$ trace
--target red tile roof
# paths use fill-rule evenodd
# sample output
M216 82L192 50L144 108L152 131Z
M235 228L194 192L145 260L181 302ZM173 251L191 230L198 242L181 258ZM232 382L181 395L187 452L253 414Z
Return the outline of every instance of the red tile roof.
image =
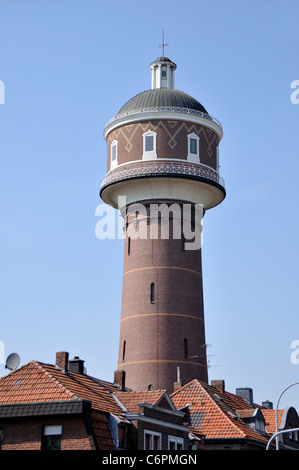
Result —
M276 410L272 409L261 409L262 412L265 420L265 424L266 430L268 433L272 434L276 432ZM277 414L278 420L278 429L282 420L283 410L278 410Z
M240 417L236 410L248 410L251 406L242 398L227 392L222 393L216 388L203 383L197 380L193 380L172 394L171 398L177 409L181 409L187 405L189 406L186 416L187 423L191 429L204 435L206 439L227 439L231 438L236 439L250 439L266 445L270 437L266 437L250 428Z
M112 396L111 391L119 389L111 384L97 379L90 376L69 371L65 373L53 365L32 361L19 368L0 379L0 403L5 404L56 401L73 400L79 399L91 401L94 410L118 414L122 412L122 408Z
M145 402L149 404L156 404L163 396L167 392L164 390L153 390L151 391L129 391L131 392L116 391L114 394L121 402L124 405L128 412L133 413L137 413L139 410L139 403L143 403Z

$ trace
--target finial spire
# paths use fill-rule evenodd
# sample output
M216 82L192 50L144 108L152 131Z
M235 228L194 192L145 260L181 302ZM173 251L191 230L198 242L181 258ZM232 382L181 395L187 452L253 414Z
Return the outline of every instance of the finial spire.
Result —
M159 44L159 47L162 47L162 57L164 57L164 47L168 46L170 44L168 43L164 43L164 27L162 30L162 44Z

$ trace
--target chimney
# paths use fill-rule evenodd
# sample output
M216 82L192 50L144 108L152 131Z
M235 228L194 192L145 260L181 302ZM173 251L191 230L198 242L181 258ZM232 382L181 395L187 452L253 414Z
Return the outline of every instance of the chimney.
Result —
M236 391L236 395L240 396L244 399L252 406L253 406L253 391L251 388L245 387L247 388L237 388Z
M177 367L177 381L173 383L174 388L174 392L179 389L181 388L182 384L181 385L180 374L180 367Z
M266 402L262 402L262 406L263 406L268 409L273 409L273 403L268 400L264 401Z
M69 369L70 371L82 374L84 374L84 363L85 361L81 359L77 356L76 356L71 360L69 360Z
M56 366L64 372L68 370L69 358L69 353L67 352L61 351L63 352L57 352L56 355Z
M211 382L211 386L215 387L220 393L224 394L225 392L225 381L223 380L212 380Z
M125 371L123 370L116 370L114 373L114 384L115 384L122 388L122 389L125 388Z

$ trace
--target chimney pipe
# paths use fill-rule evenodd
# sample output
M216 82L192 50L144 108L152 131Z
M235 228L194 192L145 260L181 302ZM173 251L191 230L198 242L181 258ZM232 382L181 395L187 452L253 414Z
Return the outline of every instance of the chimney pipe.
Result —
M268 400L264 401L266 402L262 402L262 406L263 406L268 409L273 409L273 403Z
M125 388L125 371L123 370L116 370L114 373L114 383L123 389Z
M174 387L174 391L175 391L181 388L180 370L180 367L177 367L177 381L173 383Z
M69 362L69 369L70 371L82 374L84 374L84 363L85 361L81 359L77 356L76 356L71 360Z
M212 380L211 382L211 386L215 387L220 393L224 394L225 392L225 381L223 380Z
M244 399L252 406L253 406L253 391L251 388L247 387L243 388L237 388L236 391L236 395L240 396Z
M65 372L68 370L69 358L69 353L64 351L60 352L57 352L56 355L56 363L55 361L56 366L64 372Z

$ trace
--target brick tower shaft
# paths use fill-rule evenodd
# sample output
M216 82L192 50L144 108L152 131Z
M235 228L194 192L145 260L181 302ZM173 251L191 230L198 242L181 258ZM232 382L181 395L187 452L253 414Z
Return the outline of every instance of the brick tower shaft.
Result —
M195 377L207 383L207 366L205 344L202 277L201 248L191 249L188 245L196 244L197 240L187 240L183 233L184 228L189 224L191 230L200 234L201 219L195 222L193 205L177 201L147 201L142 203L142 211L136 213L137 203L127 209L124 219L126 235L124 253L123 293L118 367L126 372L126 386L136 390L159 389L173 390L173 385L176 381L179 367L181 382L186 383Z

